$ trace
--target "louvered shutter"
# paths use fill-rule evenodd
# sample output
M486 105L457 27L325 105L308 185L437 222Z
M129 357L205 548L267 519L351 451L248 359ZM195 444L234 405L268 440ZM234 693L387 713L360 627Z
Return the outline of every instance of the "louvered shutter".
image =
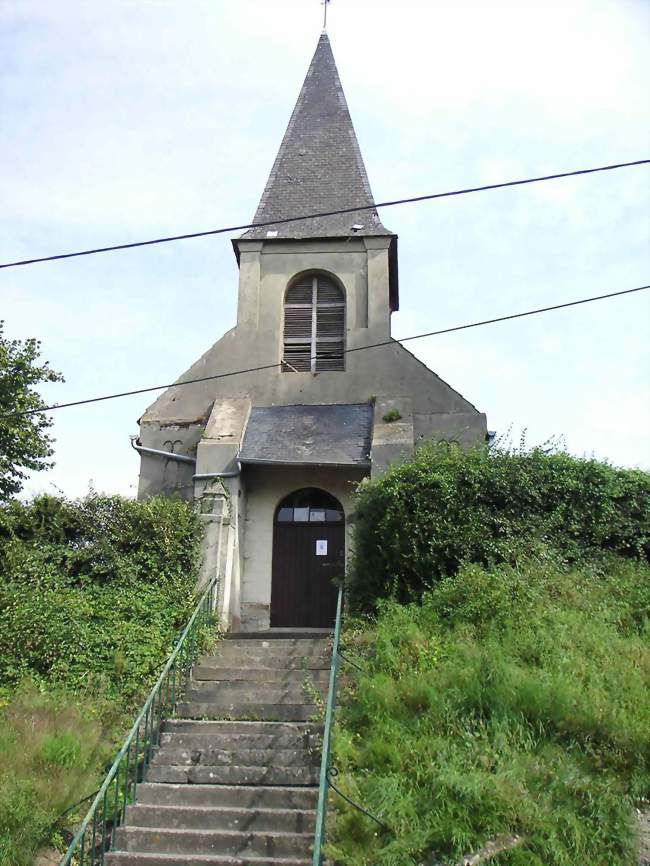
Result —
M308 277L295 284L288 290L285 298L284 321L284 354L283 359L286 363L289 370L293 369L299 372L307 372L311 371L313 303L313 277Z
M317 287L316 324L316 372L344 370L345 307L343 294L339 287L332 282L319 277Z
M285 297L284 320L284 349L283 360L285 370L301 372L322 372L344 370L345 316L345 306L343 292L333 281L321 276L310 276L302 279L289 288Z

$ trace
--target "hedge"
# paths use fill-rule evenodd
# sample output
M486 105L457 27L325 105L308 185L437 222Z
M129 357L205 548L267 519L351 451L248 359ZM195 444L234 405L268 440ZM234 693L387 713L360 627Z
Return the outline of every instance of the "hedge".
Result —
M25 679L79 689L101 683L102 689L128 700L155 672L171 647L176 630L184 624L195 598L200 524L191 504L163 497L139 501L93 494L76 502L44 495L25 505L14 501L0 508L0 570L4 576L0 591L0 688L9 691Z
M395 466L377 480L361 484L357 497L353 563L348 578L350 601L357 610L373 610L378 598L391 597L408 602L445 577L455 575L464 563L472 562L487 566L504 562L513 564L548 546L567 563L580 562L607 550L634 559L648 559L650 552L650 475L642 470L616 468L606 463L536 449L526 452L481 449L465 452L455 445L423 445L411 461Z

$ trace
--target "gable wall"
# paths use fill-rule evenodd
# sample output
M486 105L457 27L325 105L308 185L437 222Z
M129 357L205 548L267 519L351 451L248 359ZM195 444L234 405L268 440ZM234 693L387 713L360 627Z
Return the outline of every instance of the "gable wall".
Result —
M346 355L346 371L314 374L281 371L278 366L166 390L141 418L141 441L146 447L165 448L165 443L173 439L176 453L194 453L212 440L215 432L204 430L214 406L212 429L219 431L218 400L243 399L256 406L304 404L363 403L375 398L382 406L388 401L404 416L398 437L395 428L376 426L373 459L380 470L399 455L412 450L415 442L436 437L467 444L483 441L486 430L485 416L398 343ZM301 272L316 269L334 273L346 293L346 337L348 349L390 339L390 318L388 300L388 238L354 238L347 240L242 242L238 314L238 322L179 379L204 377L259 366L278 365L281 359L283 299L289 281ZM176 487L191 496L191 474L185 467L174 474L161 458L143 458L139 494L144 495ZM211 449L209 460L201 460L203 472L230 469L238 442L232 450Z

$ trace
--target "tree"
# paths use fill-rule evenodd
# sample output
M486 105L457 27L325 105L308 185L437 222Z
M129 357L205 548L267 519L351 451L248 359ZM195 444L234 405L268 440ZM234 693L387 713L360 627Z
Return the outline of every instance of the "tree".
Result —
M24 340L10 340L4 336L4 324L0 319L0 502L5 500L21 491L26 474L25 470L43 470L54 465L48 459L53 453L53 441L47 431L53 421L38 410L43 409L46 405L34 386L47 382L62 382L63 378L61 374L51 369L47 361L39 365L40 351L40 342L32 338ZM19 414L35 410L35 414Z

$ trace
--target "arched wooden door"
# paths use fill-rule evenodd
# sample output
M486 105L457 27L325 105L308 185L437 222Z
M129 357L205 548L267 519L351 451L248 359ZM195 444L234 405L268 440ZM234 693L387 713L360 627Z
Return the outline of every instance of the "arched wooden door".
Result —
M270 625L274 627L304 627L327 628L334 626L338 591L332 580L343 576L345 564L345 518L341 505L333 496L317 488L306 488L292 493L281 502L276 511L274 520Z

